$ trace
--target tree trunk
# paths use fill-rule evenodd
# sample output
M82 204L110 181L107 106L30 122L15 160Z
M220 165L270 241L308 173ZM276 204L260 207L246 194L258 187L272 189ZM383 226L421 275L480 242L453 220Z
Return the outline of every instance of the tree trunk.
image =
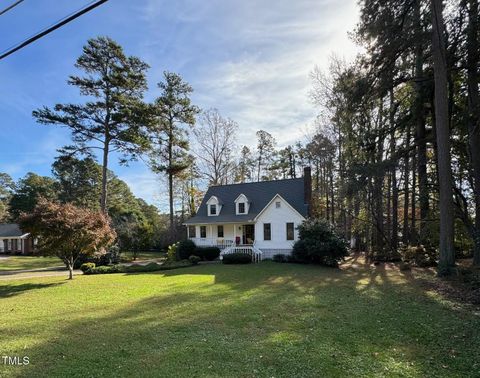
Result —
M390 155L392 160L391 175L391 196L392 200L391 205L391 212L392 212L390 229L391 233L391 250L397 250L398 244L398 189L396 173L397 169L397 162L393 163L393 158L396 153L395 123L394 95L393 88L390 91L390 105L389 122L391 130L390 149Z
M109 145L109 140L107 135L104 144L103 152L102 167L102 179L101 194L100 205L101 211L105 214L107 214L107 191L108 171L108 167Z
M169 210L170 232L170 236L173 241L174 235L174 221L173 188L173 145L174 141L173 128L173 120L174 119L170 118L169 132L168 145L168 172L167 170L168 175L169 197Z
M71 258L64 258L64 262L69 272L69 278L67 279L71 280L73 279L73 275L74 261L73 257L69 257Z
M455 265L454 238L454 224L452 182L452 178L448 116L447 66L446 63L446 53L444 35L444 24L442 10L442 0L431 0L432 26L432 51L434 72L435 94L435 107L436 133L438 153L439 200L440 220L440 252L439 267L444 273L448 273L448 268Z
M407 125L407 132L405 144L406 151L404 159L404 206L402 238L402 242L406 245L409 241L409 219L408 215L410 206L409 205L410 194L409 191L409 179L410 169L409 162L410 154L409 150L411 134L410 127L411 126Z
M468 100L468 111L469 115L468 120L469 148L473 179L475 206L474 243L474 259L473 264L480 267L480 146L480 110L478 66L480 60L479 47L479 24L478 15L479 9L477 0L468 0L469 8L469 19L467 33L467 68Z
M429 207L428 190L427 165L427 156L426 133L424 105L423 76L424 76L423 65L423 49L421 36L422 32L420 9L420 0L414 1L414 19L416 36L415 57L415 86L416 94L414 106L414 110L416 125L417 162L418 182L418 190L420 214L420 243L425 237L426 223L428 216Z

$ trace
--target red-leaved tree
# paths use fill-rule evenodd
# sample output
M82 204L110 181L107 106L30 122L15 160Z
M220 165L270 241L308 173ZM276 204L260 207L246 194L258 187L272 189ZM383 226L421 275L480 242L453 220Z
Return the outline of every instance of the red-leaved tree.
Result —
M69 279L73 279L73 269L75 262L80 255L92 255L96 253L105 253L106 248L112 244L116 237L115 231L111 228L108 217L103 213L77 207L71 204L62 204L40 199L32 213L22 215L20 219L20 227L38 239L38 250L41 254L57 256L64 262L69 271Z

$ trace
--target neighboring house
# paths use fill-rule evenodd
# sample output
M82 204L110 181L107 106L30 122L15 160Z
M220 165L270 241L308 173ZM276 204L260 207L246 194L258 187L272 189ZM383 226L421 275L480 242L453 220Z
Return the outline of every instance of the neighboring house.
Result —
M199 246L217 246L222 250L222 254L237 252L251 253L256 259L271 258L276 254L291 254L293 244L298 238L297 226L303 222L308 216L311 208L311 168L305 168L303 178L214 186L209 188L195 216L185 222L189 238Z
M23 233L17 224L0 224L0 253L27 254L33 252L34 248L34 240L29 233Z

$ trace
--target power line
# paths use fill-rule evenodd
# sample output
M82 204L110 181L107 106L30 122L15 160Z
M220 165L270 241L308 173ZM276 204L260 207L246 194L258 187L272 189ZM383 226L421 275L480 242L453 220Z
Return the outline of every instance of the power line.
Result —
M0 54L0 60L1 60L28 45L59 28L72 21L84 14L90 11L108 1L109 0L101 0L97 1L94 1L88 4L83 8L75 12L49 27L18 44L6 50Z
M25 0L19 0L17 1L1 11L0 12L0 16L12 9L24 1Z

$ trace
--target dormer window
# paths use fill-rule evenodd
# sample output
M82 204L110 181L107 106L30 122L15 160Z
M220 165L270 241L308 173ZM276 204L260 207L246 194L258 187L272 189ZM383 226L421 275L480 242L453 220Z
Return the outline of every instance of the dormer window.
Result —
M215 204L211 204L210 207L210 215L216 215L217 211L217 205Z
M206 203L207 207L208 216L218 216L220 213L222 208L222 204L216 196L212 196Z
M239 204L238 202L238 213L241 214L245 214L245 204L244 202L240 202Z
M250 205L250 203L248 199L244 194L241 194L236 198L235 203L236 215L241 215L248 214Z

